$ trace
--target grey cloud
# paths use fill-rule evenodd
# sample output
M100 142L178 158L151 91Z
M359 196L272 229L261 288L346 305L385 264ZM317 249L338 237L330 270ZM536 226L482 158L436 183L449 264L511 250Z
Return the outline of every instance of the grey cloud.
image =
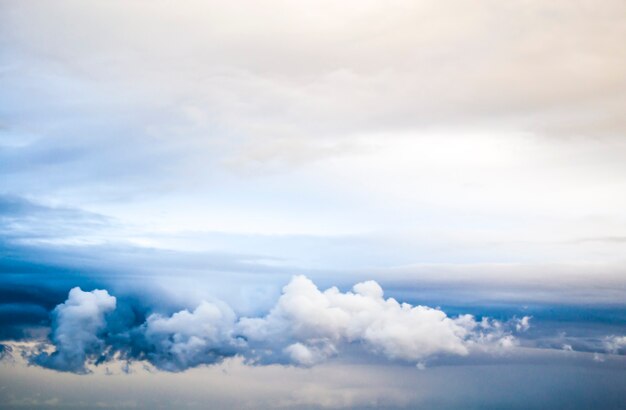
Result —
M110 221L105 216L69 207L45 205L16 195L0 194L0 216L5 218L36 217L44 217L50 219L61 219L66 220L73 219L77 222L84 224L89 222L93 223L97 222L104 223Z
M59 239L59 231L64 232L64 239L83 234L106 230L115 226L112 220L106 216L70 207L46 205L15 195L0 194L0 225L3 231L0 236L0 240L24 240Z

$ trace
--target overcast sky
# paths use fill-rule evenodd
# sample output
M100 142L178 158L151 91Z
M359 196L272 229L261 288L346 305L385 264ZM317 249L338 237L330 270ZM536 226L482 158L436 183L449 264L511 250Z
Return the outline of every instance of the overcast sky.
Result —
M607 361L620 368L626 347L626 257L626 4L622 1L267 1L0 1L0 320L4 325L0 339L21 343L46 342L59 353L31 352L30 363L60 371L87 372L106 348L134 363L146 361L160 373L226 361L245 370L253 364L311 366L331 361L349 345L359 344L364 351L349 354L431 367L431 356L473 356L478 345L487 356L515 338L515 349L564 349L619 357ZM444 408L456 405L397 394L404 399L360 402L351 395L330 399L326 405L405 405L419 401ZM289 299L309 300L308 309L322 306L332 329L295 314L303 308ZM380 323L405 328L410 352L394 347ZM284 400L285 406L323 406L327 386L309 387L315 401ZM409 314L386 298L444 309ZM442 338L423 340L409 332L423 325ZM385 296L351 288L374 279ZM210 344L210 360L192 346L194 336ZM62 336L77 326L88 333L69 344ZM172 332L183 338L184 346L159 346ZM574 331L553 323L567 321L590 321ZM537 306L575 306L553 316ZM209 321L213 327L202 334L189 333L189 327L202 327ZM39 368L30 377L61 377ZM518 327L524 317L532 317L529 333ZM316 329L312 334L284 331L301 327ZM494 321L489 329L480 324L482 315ZM174 364L164 357L185 350ZM462 321L465 313L476 315L475 322ZM576 356L575 363L601 363ZM334 285L341 296L322 292ZM357 305L369 312L364 323ZM456 366L450 377L463 379Z

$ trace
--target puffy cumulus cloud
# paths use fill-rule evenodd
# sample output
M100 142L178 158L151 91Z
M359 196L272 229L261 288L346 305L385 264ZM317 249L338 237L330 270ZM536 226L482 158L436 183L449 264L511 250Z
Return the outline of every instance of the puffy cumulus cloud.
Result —
M478 322L470 315L464 315L454 318L448 317L443 311L425 306L415 306L399 302L392 298L384 299L382 288L374 280L354 285L352 292L343 293L334 287L321 292L312 281L303 276L296 276L283 290L283 294L267 316L260 318L241 318L237 325L238 330L247 340L251 348L249 352L254 360L262 362L282 360L305 366L313 365L335 354L345 345L360 344L370 351L381 354L390 359L397 359L414 362L437 355L467 355L471 346L475 344L498 344L505 347L512 345L512 337L501 322L485 320ZM528 318L524 318L519 322L528 327Z
M56 350L50 354L44 352L33 357L32 362L53 369L83 373L87 372L85 364L88 359L95 359L102 353L105 347L105 343L100 337L106 326L105 316L116 308L116 298L112 296L105 290L94 290L90 292L83 291L78 287L71 289L67 300L55 308L53 312L53 329L52 340Z
M54 311L52 342L56 348L54 352L35 355L30 362L54 369L85 373L87 363L97 364L114 358L126 360L146 360L161 370L180 371L200 365L217 363L227 357L239 355L252 364L278 363L309 367L352 349L381 355L389 359L415 363L423 367L423 361L443 355L466 356L475 348L483 350L507 348L517 345L512 332L529 328L529 318L515 319L506 323L486 318L478 321L471 315L449 316L441 310L425 306L414 306L384 297L383 289L374 281L358 283L350 291L342 293L335 286L322 292L309 278L296 275L285 287L274 307L263 317L238 317L228 305L220 302L202 302L193 310L185 309L168 316L158 313L150 314L143 323L122 325L119 317L107 314L116 310L116 299L103 290L85 292L77 288L72 289L66 302L57 306Z
M234 339L232 335L237 315L227 305L203 302L192 312L185 310L175 313L170 317L166 317L156 314L149 316L142 329L145 340L150 348L147 358L159 368L171 371L177 371L203 364L211 364L236 353L236 347L241 344Z

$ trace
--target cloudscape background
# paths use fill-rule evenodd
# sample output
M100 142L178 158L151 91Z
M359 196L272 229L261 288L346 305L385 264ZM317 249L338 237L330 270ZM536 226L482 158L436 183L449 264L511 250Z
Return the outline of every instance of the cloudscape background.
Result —
M0 408L589 408L620 409L626 402L626 47L626 4L621 1L290 1L0 1Z

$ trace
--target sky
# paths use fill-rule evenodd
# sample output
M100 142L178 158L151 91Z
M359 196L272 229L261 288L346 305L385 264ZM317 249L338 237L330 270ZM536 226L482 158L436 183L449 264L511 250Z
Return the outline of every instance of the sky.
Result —
M69 1L0 0L0 408L550 408L620 408L626 400L626 257L626 5L621 1L313 1Z

